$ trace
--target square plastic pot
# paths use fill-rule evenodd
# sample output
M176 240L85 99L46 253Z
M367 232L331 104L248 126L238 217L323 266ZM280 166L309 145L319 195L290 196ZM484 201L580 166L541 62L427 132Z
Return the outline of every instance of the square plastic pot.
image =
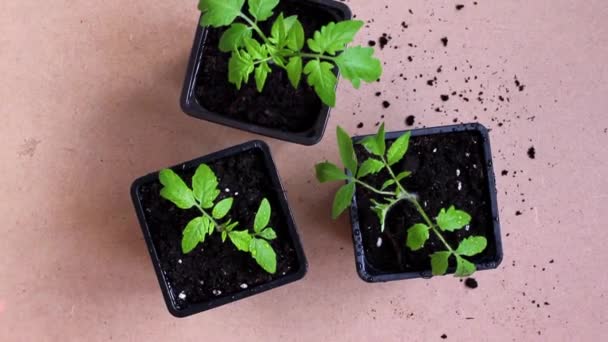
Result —
M466 132L473 132L481 136L483 143L483 158L488 192L486 196L490 204L493 227L488 231L492 233L485 237L489 240L494 240L489 246L496 248L490 253L495 256L491 261L476 263L477 271L497 268L501 263L503 256L497 200L497 195L488 130L480 124L474 123L411 130L411 137L435 135L450 133L456 134ZM350 214L355 254L356 269L361 279L371 283L392 281L417 278L428 278L432 277L429 260L429 269L422 272L387 273L377 269L368 262L363 242L362 231L359 219L357 197L355 193L350 210ZM407 131L386 133L386 141L391 141L396 139ZM355 144L368 136L357 136L352 138ZM448 274L454 272L454 267L448 268ZM407 248L404 241L403 248Z
M199 70L202 68L202 60L205 53L205 44L208 28L197 25L195 37L188 65L180 102L182 110L187 114L196 118L277 139L304 145L313 145L318 143L324 134L331 108L323 104L312 127L302 132L290 132L234 119L216 112L211 111L202 106L198 101L195 94ZM286 0L295 2L306 3L328 13L337 21L352 19L352 14L349 8L344 3L328 0ZM264 89L264 91L272 92L272 89ZM338 76L337 68L334 75Z
M191 304L184 308L178 305L176 295L171 289L171 285L164 272L146 217L140 194L141 187L158 181L158 171L149 174L134 181L131 188L131 195L134 206L144 237L153 266L167 307L171 314L177 317L185 317L230 303L285 285L303 278L307 271L308 265L297 229L273 160L268 146L263 141L252 141L171 167L171 169L180 169L184 170L195 169L199 164L211 162L252 150L258 150L263 156L265 167L267 171L266 175L270 180L274 194L278 200L279 207L274 207L272 211L281 211L286 223L285 229L295 251L297 267L294 271L269 282L247 288L232 295L220 297L201 303Z

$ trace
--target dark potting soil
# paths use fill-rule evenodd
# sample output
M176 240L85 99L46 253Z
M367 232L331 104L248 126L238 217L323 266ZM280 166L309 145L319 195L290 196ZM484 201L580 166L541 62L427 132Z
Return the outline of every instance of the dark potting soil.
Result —
M263 198L268 198L273 209L269 226L275 228L278 238L270 242L277 255L277 271L274 276L265 272L252 258L248 253L238 251L229 240L222 244L220 233L216 232L189 254L183 254L181 248L182 231L190 220L200 215L197 209L183 211L159 195L162 186L158 181L141 187L139 194L146 219L161 265L162 270L168 280L178 308L182 309L191 304L200 303L216 298L231 295L244 290L245 285L249 288L263 284L298 271L297 256L287 228L287 219L279 209L279 202L276 192L282 190L273 188L272 183L269 179L262 152L255 150L250 150L208 164L217 175L221 192L218 201L227 197L234 197L234 203L229 215L234 221L240 221L239 230L248 227L252 227L255 215ZM185 181L189 186L196 168L184 170L174 169ZM186 297L182 300L178 295L183 292Z
M270 65L272 70L261 93L257 91L253 73L250 76L249 82L244 84L239 91L235 85L228 82L228 65L230 54L221 52L218 48L219 39L226 28L209 28L197 78L195 90L196 98L200 104L208 110L241 121L266 127L291 132L303 132L312 128L320 115L322 103L312 88L308 85L303 77L297 90L293 88L285 71L277 66ZM282 12L287 16L296 14L303 25L306 37L310 37L316 30L335 19L331 14L322 10L319 6L291 1L280 2L275 12L275 16L259 24L262 30L266 33L270 32L270 28L277 15Z
M411 176L402 181L405 188L419 197L419 201L427 213L432 218L436 217L441 208L448 208L451 204L473 216L469 229L464 229L454 232L444 232L444 238L455 248L462 239L472 235L486 236L489 245L482 254L469 259L474 262L487 262L495 259L496 249L493 228L493 220L486 171L484 163L483 138L478 132L460 132L412 137L409 149L404 159L392 167L397 174L405 170L413 172ZM417 223L423 223L422 219L410 202L401 202L389 212L384 234L380 230L379 218L369 209L373 198L379 202L382 197L362 187L357 187L358 211L365 255L369 265L379 273L391 273L420 272L430 270L430 254L446 249L433 232L422 250L413 252L406 247L407 229ZM390 177L387 171L383 171L378 174L366 177L365 181L378 189ZM356 145L357 160L363 161L371 156L362 146ZM450 266L456 266L453 256L450 260ZM393 143L387 140L387 149ZM383 241L378 248L379 237Z

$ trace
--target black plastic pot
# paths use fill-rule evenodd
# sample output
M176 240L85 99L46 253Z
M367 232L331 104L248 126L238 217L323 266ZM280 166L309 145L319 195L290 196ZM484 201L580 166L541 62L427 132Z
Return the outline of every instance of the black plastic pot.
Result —
M179 247L182 231L188 221L200 214L195 212L189 217L178 219L178 215L187 216L187 212L180 210L157 194L161 186L158 179L158 171L137 179L132 185L131 194L134 205L167 308L175 317L185 317L248 297L301 279L307 271L307 262L295 224L268 146L262 141L253 141L171 167L190 185L191 180L190 176L202 162L219 169L215 171L220 183L221 195L235 197L233 210L242 210L237 201L248 202L255 202L256 209L260 202L255 196L269 198L273 211L271 223L279 238L270 242L277 253L277 274L271 275L264 272L247 253L238 252L230 242L221 243L219 233L214 234L188 255L184 255ZM205 286L213 282L230 281L235 274L239 277L236 283L251 284L247 286L242 285L220 294ZM194 279L203 279L203 266L221 264L221 269L206 269L207 274L225 274L212 281L201 282ZM247 164L238 167L249 169L255 167L251 177L246 174L234 171L240 160L247 159ZM179 296L184 288L190 289L189 298L191 292L193 303ZM243 189L244 193L224 194L224 188L231 184L233 191ZM262 280L249 281L246 277L261 274ZM247 220L241 218L240 230L246 228ZM195 301L197 296L205 299L200 302ZM232 253L233 259L226 257L227 253ZM281 259L281 253L290 257ZM261 180L250 181L254 176ZM191 265L199 265L199 267L187 268ZM235 269L239 272L227 273ZM204 255L206 249L209 255Z
M321 103L320 110L310 113L310 118L316 118L310 126L301 131L287 131L230 117L217 111L212 111L204 107L199 101L196 94L199 73L205 67L202 62L208 49L206 43L209 33L213 30L224 30L222 29L204 28L198 25L195 37L181 96L181 107L186 114L201 119L278 139L304 145L313 145L319 142L324 133L331 109ZM351 10L343 3L327 0L287 0L286 3L296 3L300 6L309 6L319 13L326 13L333 19L330 21L342 21L352 18ZM274 92L267 85L263 92ZM225 81L228 84L228 76L226 72ZM337 67L335 75L338 76ZM226 60L230 55L226 54Z
M455 170L454 165L444 164L434 166L435 168L421 171L425 165L430 165L430 157L417 154L424 150L434 153L439 148L445 148L444 140L449 139L454 149L459 149L458 138L464 135L470 136L481 145L468 152L458 150L454 155L450 154L449 158L455 165L463 157L478 161L480 165L475 174L480 175L480 183L474 186L479 202L471 203L475 209L481 211L488 226L483 228L489 245L481 256L472 260L476 265L478 270L485 270L497 268L501 262L503 256L496 196L495 180L488 132L486 128L479 124L458 125L412 130L410 148L401 166L414 173L404 181L411 182L405 185L410 191L418 184L418 193L429 187L431 183L416 184L416 177L424 172L430 173L430 177L442 178L445 173ZM362 213L370 217L364 210L372 212L360 203L364 197L358 187L350 211L357 272L363 281L374 283L416 278L428 278L432 276L429 253L443 249L422 252L418 254L407 250L405 239L391 240L394 250L403 249L405 254L401 254L400 265L424 262L422 258L429 258L423 269L403 267L398 272L396 266L390 266L386 263L379 262L381 253L378 248L390 248L387 240L379 247L374 245L375 241L371 241L376 236L387 236L374 233L368 218L366 223L362 222ZM411 204L405 203L396 214L406 216L406 220L417 223L422 221L415 212L406 211ZM405 132L386 133L387 146ZM397 227L387 226L386 230L396 231L403 235L409 226ZM418 152L411 149L416 140L421 138L419 145L423 145ZM419 198L430 203L439 200L431 196ZM455 266L452 260L448 269L448 274L455 272ZM355 145L366 136L353 137ZM468 177L469 173L460 176L460 168L457 176ZM428 212L433 218L437 212ZM443 206L458 203L443 203ZM362 151L363 147L357 147L357 151ZM450 178L451 184L457 184ZM383 182L386 178L377 180Z

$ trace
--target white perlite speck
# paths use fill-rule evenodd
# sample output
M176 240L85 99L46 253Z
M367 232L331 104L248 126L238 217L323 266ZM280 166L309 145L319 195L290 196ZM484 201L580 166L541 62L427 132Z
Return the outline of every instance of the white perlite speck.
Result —
M178 294L179 299L184 300L186 299L186 295L184 291L183 291L181 292L180 292L179 296Z
M219 290L214 290L212 291L213 295L218 296L222 294L223 293Z
M434 148L432 152L435 153L437 152L437 148Z
M244 283L240 285L240 288L243 289L247 289L248 287L249 286L245 283Z
M461 173L460 169L457 169L456 172L457 177L459 177Z
M178 259L178 263L181 264L182 264L182 260L180 259Z
M461 191L462 189L462 184L459 180L458 182L458 186L457 184L458 191Z
M239 192L235 192L235 194L233 195L238 196L239 194Z
M470 156L470 153L467 152L466 154L465 152L465 156L468 157Z
M227 187L225 190L226 193L229 193L230 191L229 187L228 189Z
M376 245L379 249L381 247L383 242L382 237L378 237Z

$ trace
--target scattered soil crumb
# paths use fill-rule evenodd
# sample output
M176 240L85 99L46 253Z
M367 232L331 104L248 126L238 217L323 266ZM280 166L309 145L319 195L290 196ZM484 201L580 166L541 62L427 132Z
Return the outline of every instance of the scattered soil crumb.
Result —
M415 117L414 115L410 115L406 118L405 122L407 126L413 126L415 122Z
M441 100L445 102L449 100L449 95L444 94L440 96Z
M466 6L462 4L458 4L455 6L456 10L461 10Z
M358 129L360 129L364 127L364 126L363 122L360 122L357 126Z
M447 339L447 335L446 334L442 334L441 337L443 339Z
M467 278L465 281L466 288L467 287L471 289L476 289L478 286L478 282L473 278Z
M536 155L536 151L534 147L530 147L527 152L528 157L531 159L535 159Z
M517 216L521 216L522 214L522 212L520 211L516 211L515 215Z
M508 174L508 170L502 170L501 175L503 176L507 176Z
M385 100L385 101L382 102L383 109L384 108L389 108L390 106L390 102L389 102Z
M443 37L442 39L441 37L441 41L444 47L447 47L448 43L448 39L447 37Z

